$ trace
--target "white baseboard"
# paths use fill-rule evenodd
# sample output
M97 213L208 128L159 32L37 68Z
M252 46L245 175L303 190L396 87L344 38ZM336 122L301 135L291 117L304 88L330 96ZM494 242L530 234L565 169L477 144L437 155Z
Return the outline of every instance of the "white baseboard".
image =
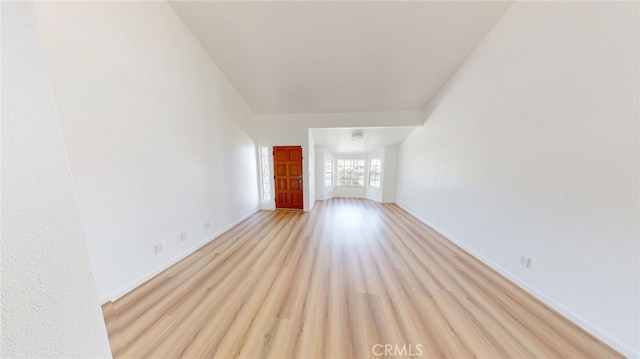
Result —
M331 195L325 196L321 197L323 198L318 198L317 196L316 200L319 201L326 201L331 199L335 197L332 193Z
M106 296L100 297L100 303L104 304L110 301L115 301L159 274L173 265L217 238L229 230L253 215L259 211L258 207L246 215L228 225L208 239L193 246L179 254L169 259L150 271L110 295Z
M403 204L395 203L401 208L408 213L440 234L445 238L505 277L516 285L530 294L592 335L596 337L620 353L628 358L640 358L640 353L591 322L535 288L521 279L463 243L457 240L446 232L402 205Z

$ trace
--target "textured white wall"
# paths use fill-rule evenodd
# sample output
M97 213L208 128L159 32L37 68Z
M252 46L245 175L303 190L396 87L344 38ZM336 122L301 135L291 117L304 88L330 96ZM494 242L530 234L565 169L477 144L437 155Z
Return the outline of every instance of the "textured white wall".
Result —
M638 357L639 343L640 264L639 251L639 68L639 25L638 2L516 2L480 44L431 106L425 126L413 132L401 146L398 191L398 203L427 222L626 355ZM532 258L530 269L517 265L520 253Z
M256 149L252 136L252 112L167 3L161 2L41 2L36 7L67 147L86 236L99 294L102 300L115 299L202 245L258 208ZM156 256L153 246L162 242L165 251ZM180 241L181 232L187 232L187 241Z
M4 358L111 357L109 345L92 274L65 147L38 33L36 19L32 4L25 2L3 2L2 7L2 142L1 218L2 238L1 253L2 289L1 293L2 323L0 356Z

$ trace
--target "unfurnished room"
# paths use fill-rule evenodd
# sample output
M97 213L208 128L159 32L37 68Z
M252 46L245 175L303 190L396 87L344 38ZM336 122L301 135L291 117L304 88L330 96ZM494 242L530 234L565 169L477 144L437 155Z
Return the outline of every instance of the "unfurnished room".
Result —
M1 160L0 357L5 358L273 358L277 359L426 358L640 358L640 1L145 1L1 1Z

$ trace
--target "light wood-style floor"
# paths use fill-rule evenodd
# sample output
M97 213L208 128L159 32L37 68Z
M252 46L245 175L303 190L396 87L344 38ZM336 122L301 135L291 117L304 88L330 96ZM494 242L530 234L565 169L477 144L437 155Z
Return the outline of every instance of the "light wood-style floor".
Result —
M208 358L212 357L283 358L353 358L417 356L432 358L614 358L620 355L560 316L396 206L352 199L334 199L318 203L312 213L276 211L258 213L116 302L103 305L112 350L115 358Z

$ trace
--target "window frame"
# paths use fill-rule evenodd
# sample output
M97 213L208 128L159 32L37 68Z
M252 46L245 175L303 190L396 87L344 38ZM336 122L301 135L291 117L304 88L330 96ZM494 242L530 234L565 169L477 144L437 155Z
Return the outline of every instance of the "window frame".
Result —
M333 158L325 158L324 169L324 188L330 188L334 187L334 175L335 171L334 167ZM330 178L330 182L331 183L327 184L327 176L331 177ZM330 170L327 170L328 166L326 165L330 164Z
M373 158L369 160L369 176L368 187L374 189L381 189L382 185L382 159L377 158ZM377 186L371 184L374 176L372 175L377 175ZM378 165L374 166L373 161L377 161ZM378 169L376 170L378 171L374 172L374 168Z
M271 203L273 199L272 193L271 182L271 162L270 164L271 157L270 146L259 146L260 169L261 183L260 189L261 195L261 203Z
M366 158L359 157L355 158L336 158L336 187L342 187L366 188ZM342 174L345 173L351 174L355 173L358 180L359 178L363 179L361 184L341 184ZM352 170L341 172L341 168L348 168ZM360 167L359 161L362 161L362 171L361 171L357 170ZM349 175L352 183L354 180L353 175ZM347 167L345 164L348 160L350 164ZM356 163L355 167L353 163L355 161ZM358 171L353 171L354 168ZM341 161L343 164L339 165Z

